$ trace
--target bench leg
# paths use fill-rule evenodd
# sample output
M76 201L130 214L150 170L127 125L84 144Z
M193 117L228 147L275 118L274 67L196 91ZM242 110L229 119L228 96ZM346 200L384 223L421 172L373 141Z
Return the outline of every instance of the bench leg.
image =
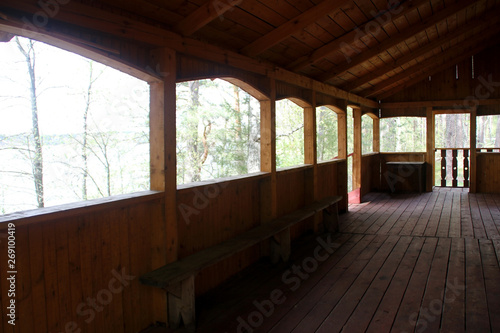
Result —
M335 232L339 231L339 225L338 206L336 202L335 204L334 204L328 208L323 210L323 218L325 230L327 232Z
M195 298L194 279L194 275L193 275L181 282L176 287L168 289L167 292L168 319L169 327L175 329L179 328L182 322L186 328L194 330L195 326Z
M285 263L289 260L291 252L290 228L288 228L275 236L271 238L270 253L271 261L276 264L281 258Z

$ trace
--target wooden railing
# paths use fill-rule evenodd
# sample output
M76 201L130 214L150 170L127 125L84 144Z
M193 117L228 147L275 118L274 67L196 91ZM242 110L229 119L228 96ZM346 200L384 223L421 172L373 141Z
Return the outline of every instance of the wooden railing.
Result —
M436 148L436 162L439 158L442 163L436 163L436 166L440 165L440 187L447 187L447 183L450 173L452 176L451 183L451 187L464 187L468 188L470 183L469 178L470 160L469 162L470 149L466 148ZM463 186L459 186L460 183Z
M481 152L500 152L500 148L477 148L476 150L478 153Z

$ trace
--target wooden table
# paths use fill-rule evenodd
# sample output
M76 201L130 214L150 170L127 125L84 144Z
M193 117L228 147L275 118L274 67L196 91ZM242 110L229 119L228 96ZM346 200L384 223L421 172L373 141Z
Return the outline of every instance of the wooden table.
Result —
M401 191L412 192L418 191L419 193L423 192L426 186L426 173L425 162L386 162L387 172L386 170L385 178L387 181L391 192Z

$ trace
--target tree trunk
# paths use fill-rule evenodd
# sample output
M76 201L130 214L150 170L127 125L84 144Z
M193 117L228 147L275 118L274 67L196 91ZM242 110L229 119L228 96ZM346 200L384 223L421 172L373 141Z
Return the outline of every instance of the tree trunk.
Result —
M190 93L191 101L191 108L190 112L193 113L192 117L193 121L190 121L188 129L189 133L188 152L190 163L193 167L192 169L191 182L196 182L201 180L201 171L200 156L198 150L198 111L200 103L199 98L200 80L189 82Z
M82 199L87 201L88 197L87 181L88 177L88 123L88 116L90 108L92 95L92 86L94 82L93 75L93 66L92 62L89 62L90 75L88 88L87 93L85 97L85 108L83 116L83 127L82 150L83 169L82 174Z
M494 116L497 118L496 135L495 142L495 146L496 148L500 148L500 116L496 115L498 116Z
M28 68L31 109L32 113L32 134L34 142L34 149L33 156L30 151L30 158L32 166L32 170L37 201L37 207L40 208L44 207L44 194L43 171L43 160L42 143L39 126L37 96L37 85L35 72L36 62L36 58L33 41L29 39L28 49L25 49L18 38L16 36L16 42L19 50L24 56Z

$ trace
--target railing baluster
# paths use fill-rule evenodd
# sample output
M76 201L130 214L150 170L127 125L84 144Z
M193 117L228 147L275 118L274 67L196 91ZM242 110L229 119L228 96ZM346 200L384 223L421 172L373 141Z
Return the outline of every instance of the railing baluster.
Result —
M467 188L469 187L469 149L464 149L464 172L463 170L464 178L464 187Z
M447 151L446 149L442 149L441 152L441 185L442 187L446 187L447 168L446 165L446 157Z
M458 150L454 149L453 151L452 149L452 178L453 176L452 183L452 187L458 187L458 180L457 182L458 173L457 156Z

